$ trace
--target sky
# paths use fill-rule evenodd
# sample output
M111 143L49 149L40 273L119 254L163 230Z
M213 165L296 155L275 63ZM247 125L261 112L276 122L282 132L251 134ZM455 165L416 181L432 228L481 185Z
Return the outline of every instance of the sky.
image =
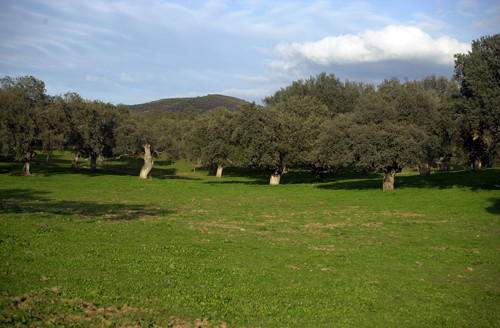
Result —
M0 0L0 77L31 75L45 82L47 93L54 96L74 91L86 99L122 104L137 104L165 98L203 96L209 94L223 94L261 103L263 98L300 79L305 79L323 72L332 73L342 80L377 84L387 78L418 79L431 75L451 77L454 69L454 54L467 53L473 40L500 33L500 2L493 0L376 0L372 1L340 0L277 1L273 0L220 1L175 0Z

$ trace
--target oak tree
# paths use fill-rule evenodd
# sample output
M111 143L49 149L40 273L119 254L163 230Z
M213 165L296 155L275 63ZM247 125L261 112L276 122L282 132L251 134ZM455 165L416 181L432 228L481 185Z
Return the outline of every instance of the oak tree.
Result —
M459 125L458 138L462 147L469 157L469 161L477 171L485 165L499 161L500 145L500 33L492 36L485 36L472 42L472 49L466 54L455 54L455 76L459 83L462 102L457 106L457 113Z

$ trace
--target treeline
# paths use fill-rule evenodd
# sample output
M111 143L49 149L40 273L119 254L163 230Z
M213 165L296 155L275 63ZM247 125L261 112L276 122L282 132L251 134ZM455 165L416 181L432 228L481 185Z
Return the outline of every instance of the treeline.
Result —
M128 106L85 100L75 93L52 97L46 95L44 83L31 76L0 79L0 143L3 153L14 153L16 158L23 161L23 174L30 175L30 163L37 150L71 150L74 154L73 166L78 166L78 156L90 157L91 170L96 170L96 163L101 157L141 156L145 159L139 177L147 178L153 166L154 156L166 156L184 158L214 170L220 178L224 167L256 167L271 170L270 184L278 184L283 173L294 167L310 167L318 179L324 179L327 174L346 167L367 172L381 172L385 173L383 190L393 190L395 174L405 167L418 167L422 175L429 174L431 166L439 165L440 169L446 169L447 161L471 165L476 169L499 163L500 114L500 34L474 41L470 53L455 55L455 75L451 80L444 77L429 76L417 81L401 81L395 78L385 80L377 86L340 80L332 74L325 73L295 82L263 100L265 105L243 104L236 112L221 108L206 112L156 112L141 114L131 111Z

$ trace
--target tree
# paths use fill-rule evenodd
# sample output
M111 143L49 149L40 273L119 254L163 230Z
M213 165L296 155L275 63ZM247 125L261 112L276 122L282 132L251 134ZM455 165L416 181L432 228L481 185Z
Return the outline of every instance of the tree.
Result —
M271 171L270 185L279 185L282 174L287 172L291 168L303 163L307 147L306 136L302 128L304 123L299 117L288 112L282 108L272 107L266 108L252 104L242 106L236 114L235 121L235 126L232 138L235 145L235 162L242 166L258 167L267 169Z
M459 125L458 139L474 168L479 171L483 166L499 161L500 121L500 33L493 36L485 36L472 42L472 49L466 54L455 54L455 76L459 83L462 102L458 103L456 111Z
M31 76L24 76L15 78L7 77L0 79L0 109L1 113L0 126L0 142L3 152L13 152L16 159L23 161L23 165L22 174L27 176L31 175L30 168L31 160L36 154L35 150L39 148L50 150L58 144L61 138L57 136L58 132L58 125L61 120L57 117L57 113L47 107L50 102L50 98L46 95L44 82Z
M111 151L114 147L114 131L116 118L119 113L113 105L99 101L85 101L78 95L74 93L68 93L63 98L66 103L66 116L68 120L70 128L70 132L68 136L68 145L72 146L75 150L75 154L72 166L77 166L78 158L81 154L89 157L90 161L90 170L94 172L97 170L97 157L105 155L111 155Z
M432 97L437 97L439 105L437 115L437 119L429 125L431 131L436 135L439 140L439 147L432 152L439 157L439 170L443 171L448 169L447 163L450 158L457 154L457 150L456 143L453 137L456 130L456 117L455 112L456 104L456 100L459 96L459 91L458 84L455 78L449 79L443 76L439 77L432 75L424 78L418 82L421 88L430 93Z
M217 168L216 178L221 178L224 166L225 167L234 163L231 159L233 147L231 142L231 138L233 131L233 113L222 106L197 117L194 122L193 127L185 139L186 152L188 160L199 162L203 165L207 166L211 169L215 165Z
M264 103L268 106L274 106L280 103L285 102L294 97L311 97L315 99L328 107L331 116L342 113L350 112L353 108L360 95L374 90L373 85L366 85L362 83L355 83L347 81L344 83L333 74L327 74L323 72L316 76L312 76L308 79L295 81L289 86L280 89L272 96L264 98Z
M451 118L446 111L446 105L447 99L432 88L424 89L421 82L417 81L406 81L402 84L396 77L389 80L385 80L380 84L378 89L386 100L394 103L396 115L393 119L400 122L404 122L418 126L426 133L426 158L424 158L422 163L418 163L419 169L421 175L428 175L430 172L430 165L435 162L440 157L444 156L446 144L449 139L449 131L447 128L450 122ZM430 77L426 83L430 85L433 81ZM443 84L442 79L438 83Z
M360 171L384 172L383 190L394 190L394 183L395 175L404 167L418 164L426 156L425 152L426 134L417 125L397 120L397 112L395 102L387 99L382 92L374 92L361 97L354 111L350 113L339 115L331 122L327 123L320 138L320 144L324 158L333 166L348 166Z
M116 145L113 150L115 154L129 156L141 155L144 161L144 163L138 176L142 179L147 179L154 165L154 158L167 155L165 153L175 154L177 145L172 142L170 127L175 125L174 118L170 116L170 113L157 111L144 114L140 114L124 109L121 118L118 122L115 130L115 141Z
M320 160L318 155L318 139L321 131L321 127L324 122L332 119L333 113L325 104L314 97L310 96L293 96L275 106L276 110L282 113L290 124L292 142L298 151L294 153L293 166L299 166L310 167L315 174L318 180L324 180L330 169L331 168Z

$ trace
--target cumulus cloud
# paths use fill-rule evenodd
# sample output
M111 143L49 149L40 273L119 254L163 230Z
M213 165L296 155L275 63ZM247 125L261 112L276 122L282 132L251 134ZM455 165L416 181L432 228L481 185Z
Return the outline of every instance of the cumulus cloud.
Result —
M316 42L294 43L280 43L276 49L280 60L273 63L274 67L281 65L283 69L288 70L303 63L310 63L321 66L338 64L373 63L398 60L406 61L411 60L421 60L440 65L453 65L454 54L467 52L470 48L469 44L463 43L446 36L434 38L417 27L411 26L391 25L379 30L366 30L360 33L335 36L329 36Z

